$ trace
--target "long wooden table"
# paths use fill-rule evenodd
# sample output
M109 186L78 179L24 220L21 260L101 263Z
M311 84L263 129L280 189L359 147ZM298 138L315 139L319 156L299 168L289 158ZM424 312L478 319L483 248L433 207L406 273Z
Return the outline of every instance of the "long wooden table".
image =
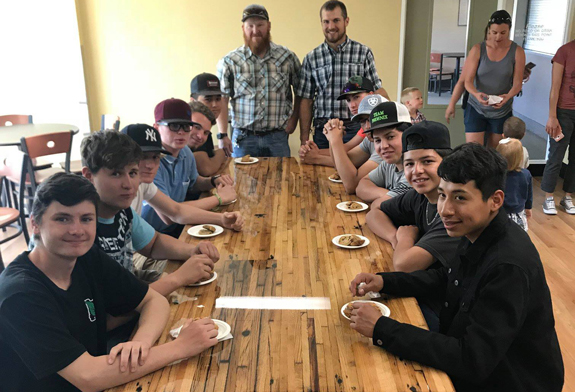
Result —
M163 343L171 338L168 333L172 325L182 318L210 317L226 321L231 327L234 338L220 343L198 356L167 367L131 383L118 387L114 391L381 391L453 391L452 382L443 372L401 359L373 345L371 341L350 328L349 322L340 315L342 305L354 299L348 290L349 282L360 272L390 271L392 250L388 243L379 239L370 231L365 222L365 212L346 213L335 208L337 203L358 198L346 195L343 186L327 179L335 170L317 166L301 165L293 158L260 158L259 164L231 166L231 173L235 175L238 198L236 203L225 207L223 211L241 211L246 220L243 232L237 233L229 230L211 239L222 255L215 269L219 277L215 282L201 287L179 289L180 293L192 299L177 305L171 305L170 321L159 341ZM260 310L215 308L215 299L221 296L292 297L328 297L332 306L330 310ZM423 328L427 327L416 301L411 298L397 299L387 298L382 301L391 309L391 317ZM340 249L331 243L333 237L345 232L366 235L372 241L367 247L355 250ZM184 231L180 239L190 243L199 242ZM175 262L167 268L178 268Z

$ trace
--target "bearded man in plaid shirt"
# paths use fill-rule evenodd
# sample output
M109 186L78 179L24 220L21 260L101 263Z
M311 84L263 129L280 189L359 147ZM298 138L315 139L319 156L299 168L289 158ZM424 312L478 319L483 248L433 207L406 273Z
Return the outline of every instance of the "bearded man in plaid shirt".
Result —
M228 125L227 104L231 101L233 158L248 155L259 157L290 157L288 137L296 128L298 119L300 100L292 94L292 86L295 92L299 83L300 62L296 55L284 46L277 45L271 42L269 15L266 9L261 5L253 4L245 8L242 17L242 27L245 45L227 54L218 64L217 70L223 92L230 97L224 100L225 108L217 120L220 133L226 134Z
M360 129L360 123L351 122L350 113L345 102L336 99L349 78L355 75L363 76L373 82L377 94L389 99L387 92L383 88L375 66L373 53L368 47L348 38L346 34L346 28L349 22L346 6L340 1L328 1L320 8L320 17L325 38L324 42L305 56L301 70L299 87L296 91L296 95L301 97L300 116L300 140L302 145L308 141L313 116L314 134L313 138L319 149L328 148L329 144L323 132L324 126L329 119L336 118L344 121L345 131L344 142L351 140Z

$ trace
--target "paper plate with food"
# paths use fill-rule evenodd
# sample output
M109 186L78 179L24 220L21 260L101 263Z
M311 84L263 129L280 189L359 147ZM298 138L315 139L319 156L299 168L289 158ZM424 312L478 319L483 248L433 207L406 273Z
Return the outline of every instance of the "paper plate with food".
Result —
M341 178L337 172L328 177L329 180L336 183L342 183L343 181L342 182Z
M210 283L216 280L218 275L217 274L215 271L212 271L211 276L208 278L204 280L201 280L195 283L187 285L190 287L196 287L205 285Z
M225 230L221 226L205 224L206 225L197 225L192 227L188 229L188 234L195 237L202 238L206 238L216 236L222 233Z
M336 207L340 210L347 212L359 212L368 209L368 205L362 202L354 201L348 201L346 202L342 202L337 204Z
M356 249L361 248L367 246L370 242L368 238L360 235L350 234L345 234L334 237L332 240L332 243L337 246L348 249Z
M390 309L385 305L381 303L373 301L367 300L355 300L357 301L352 301L342 306L341 311L342 316L350 321L351 315L353 308L353 303L367 303L377 309L381 312L383 316L388 317L390 316Z
M259 159L255 157L251 157L250 155L246 155L240 158L236 158L234 161L239 164L253 164L258 162L259 160Z

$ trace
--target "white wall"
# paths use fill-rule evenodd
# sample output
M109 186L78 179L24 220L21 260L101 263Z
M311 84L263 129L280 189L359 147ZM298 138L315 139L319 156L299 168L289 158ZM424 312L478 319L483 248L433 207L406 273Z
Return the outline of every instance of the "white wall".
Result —
M467 26L458 26L458 22L459 0L435 0L434 3L432 33L431 48L432 52L465 52L466 44L466 34ZM455 59L445 59L446 66L455 67Z

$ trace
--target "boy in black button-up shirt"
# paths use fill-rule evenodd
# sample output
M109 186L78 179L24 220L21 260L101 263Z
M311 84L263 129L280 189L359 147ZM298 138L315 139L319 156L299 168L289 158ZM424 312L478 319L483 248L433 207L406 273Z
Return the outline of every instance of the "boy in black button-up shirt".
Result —
M442 178L439 189L438 211L450 236L463 238L451 267L408 273L359 274L351 283L350 290L354 295L374 291L401 296L425 296L443 299L445 305L440 316L440 333L434 333L381 316L369 306L356 305L351 318L351 327L366 336L372 337L375 344L405 359L413 360L445 371L452 379L457 391L561 391L564 380L564 368L555 329L550 294L537 250L526 233L516 224L509 220L501 208L504 198L506 162L499 154L477 144L469 143L456 148L452 154L444 159L437 172ZM356 288L361 281L367 284L360 289Z

